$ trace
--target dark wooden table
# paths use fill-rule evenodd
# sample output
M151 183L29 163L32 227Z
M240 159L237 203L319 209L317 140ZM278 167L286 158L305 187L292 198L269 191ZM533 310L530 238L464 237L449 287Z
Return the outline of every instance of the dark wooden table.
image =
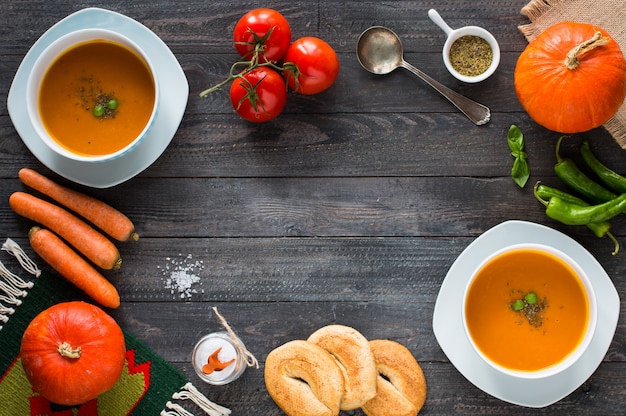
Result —
M120 291L123 305L112 313L121 325L178 368L211 399L242 415L282 415L265 390L262 371L265 358L272 349L292 339L303 339L322 326L337 323L355 327L369 339L388 338L404 343L421 363L428 381L428 398L422 414L497 414L592 415L623 414L626 397L626 328L622 314L609 352L591 378L567 397L550 407L534 410L501 402L473 386L450 363L435 339L432 327L433 309L441 283L458 254L480 234L505 220L518 219L541 223L567 233L589 250L607 270L620 294L626 293L626 252L612 257L610 242L594 238L585 228L564 227L548 219L531 193L534 181L560 186L553 173L554 149L558 135L535 124L518 104L512 84L516 59L527 43L516 27L528 21L520 12L527 0L442 1L272 1L261 4L281 11L291 23L294 38L309 35L322 37L338 51L342 72L331 89L315 97L291 95L282 116L262 126L245 122L233 113L225 90L199 100L198 92L222 80L237 57L230 36L238 17L262 3L236 0L210 1L115 0L107 2L54 0L45 2L24 0L0 3L0 195L6 201L11 192L24 188L16 178L19 167L33 167L67 185L107 201L132 217L142 237L138 243L121 244L124 268L107 274ZM106 190L75 185L46 169L24 146L7 113L7 94L15 72L30 46L53 24L73 12L88 6L106 7L142 22L168 44L180 62L190 84L189 102L178 132L159 160L132 180ZM373 76L361 68L354 53L358 35L371 25L386 25L401 35L407 59L444 84L492 108L492 122L478 128L421 81L402 69L386 77ZM496 74L478 85L462 84L447 74L440 55L445 34L427 18L428 8L436 8L452 27L474 24L490 29L500 43L503 58ZM190 364L191 349L201 334L222 328L210 309L216 305L261 364L260 370L248 369L241 379L224 387L211 387L199 381ZM562 150L573 157L582 138L588 138L601 161L625 172L626 154L602 128L574 137ZM509 176L512 160L505 137L511 123L524 131L532 174L525 189L518 188ZM30 250L25 236L32 222L15 216L6 202L0 205L0 235L12 238ZM185 292L180 281L168 282L177 267L200 279ZM614 221L615 233L626 245L626 225L622 219Z

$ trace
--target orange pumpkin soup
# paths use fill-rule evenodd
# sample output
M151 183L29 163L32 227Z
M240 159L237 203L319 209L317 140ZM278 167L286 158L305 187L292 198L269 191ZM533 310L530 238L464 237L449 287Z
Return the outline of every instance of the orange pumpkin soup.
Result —
M589 302L583 284L572 267L555 255L535 248L519 248L501 254L488 261L477 273L467 291L465 303L465 316L468 333L481 353L496 364L509 370L526 372L537 371L556 365L574 351L584 337L589 321Z
M154 80L150 70L144 60L134 52L121 44L106 40L95 40L82 43L67 50L54 61L44 76L39 91L39 110L44 127L57 143L71 152L85 156L95 156L111 154L122 149L131 143L142 131L150 119L155 101L155 89Z

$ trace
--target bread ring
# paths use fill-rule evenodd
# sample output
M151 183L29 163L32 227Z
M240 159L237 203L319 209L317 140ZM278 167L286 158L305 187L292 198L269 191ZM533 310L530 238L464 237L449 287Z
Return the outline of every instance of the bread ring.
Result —
M367 339L355 329L347 326L339 325L331 325L318 329L307 340L318 345L329 352L337 361L344 376L344 391L340 406L341 410L352 410L360 407L376 395L376 391L378 374L374 358Z
M394 341L386 340L372 340L369 344L376 361L378 375L378 391L376 396L361 408L367 416L416 416L425 403L427 390L426 381L422 369L410 351L404 346Z
M341 371L332 356L320 347L314 344L300 340L293 340L271 351L266 360L264 374L266 387L270 395L279 407L289 416L335 416L339 414L339 408L343 390L343 377Z

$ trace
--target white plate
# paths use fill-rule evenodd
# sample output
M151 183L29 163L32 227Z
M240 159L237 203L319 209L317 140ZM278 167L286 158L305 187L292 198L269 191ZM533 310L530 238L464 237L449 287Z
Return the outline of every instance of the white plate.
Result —
M187 105L189 87L185 75L176 58L164 42L149 29L133 19L112 11L96 8L87 8L72 14L55 24L38 39L25 56L17 71L8 95L8 111L15 128L30 151L45 165L51 170L68 179L81 184L97 188L105 188L119 184L137 175L155 162L168 146L178 128ZM30 70L36 59L47 46L59 37L76 30L86 28L104 28L116 31L132 39L144 50L154 63L162 94L159 112L148 137L127 154L117 159L105 162L87 162L75 161L56 154L46 146L33 128L28 118L26 110L26 85Z
M553 229L537 224L520 221L508 221L493 227L475 240L463 251L451 267L443 282L434 308L433 327L435 335L445 354L462 375L477 387L496 398L515 404L536 408L548 406L562 399L575 390L590 377L602 361L613 339L619 315L620 303L619 296L611 280L602 267L590 253L573 239ZM578 361L562 373L542 379L522 379L501 374L481 359L473 349L464 333L462 318L463 294L471 273L486 258L495 251L506 246L521 243L538 243L554 247L575 259L586 272L590 279L598 300L598 324L588 349Z

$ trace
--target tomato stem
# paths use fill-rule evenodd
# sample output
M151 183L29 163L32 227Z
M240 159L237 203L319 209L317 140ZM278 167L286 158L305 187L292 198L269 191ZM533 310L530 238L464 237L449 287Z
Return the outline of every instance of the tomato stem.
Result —
M218 90L238 78L244 78L244 75L259 67L268 67L280 72L287 71L296 77L296 84L300 73L298 66L291 62L284 63L283 67L279 65L276 62L268 60L261 60L259 56L263 56L264 41L268 38L271 30L264 37L255 41L255 46L252 57L249 61L239 61L234 63L230 69L229 76L223 81L199 93L200 98L204 98L209 94ZM245 67L241 70L238 68Z
M259 102L261 104L261 108L263 108L261 100L257 93L256 89L259 84L266 78L262 77L258 82L253 85L245 78L241 78L246 85L241 86L246 90L247 94L243 96L239 102L236 110L238 110L244 101L248 100L255 111L258 111Z

